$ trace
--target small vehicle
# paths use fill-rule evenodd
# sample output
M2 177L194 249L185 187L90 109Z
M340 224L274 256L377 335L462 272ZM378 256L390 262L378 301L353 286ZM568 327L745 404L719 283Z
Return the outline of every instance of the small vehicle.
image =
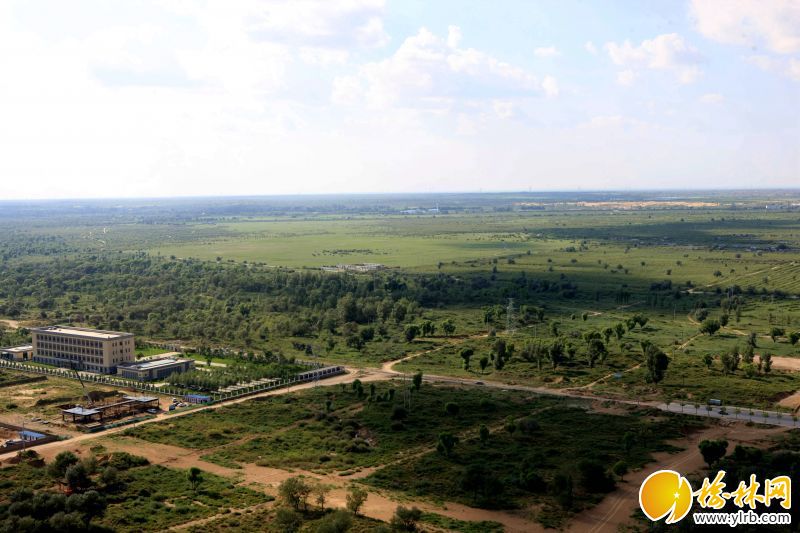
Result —
M475 385L485 385L485 383L481 381L477 381L476 380Z
M174 411L176 408L176 404L172 403L174 404L170 404L168 408L169 411Z
M176 398L172 398L172 404L178 404L179 402L180 401Z
M158 412L158 410L156 409L147 409L147 411L145 412L152 414L157 414Z

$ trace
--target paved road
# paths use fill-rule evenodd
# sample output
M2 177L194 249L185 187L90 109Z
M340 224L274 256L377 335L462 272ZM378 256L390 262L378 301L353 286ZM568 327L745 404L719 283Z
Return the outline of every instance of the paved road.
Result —
M659 409L670 412L687 414L718 419L745 421L751 421L755 423L793 428L799 427L796 417L784 413L732 406L726 406L722 407L714 406L705 406L701 405L699 409L695 409L694 404L683 404L672 402L668 404L662 403L656 405Z

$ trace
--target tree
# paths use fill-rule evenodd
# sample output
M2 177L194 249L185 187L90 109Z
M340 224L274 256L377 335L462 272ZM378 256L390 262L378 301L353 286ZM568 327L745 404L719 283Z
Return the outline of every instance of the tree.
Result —
M706 365L709 370L711 369L714 359L712 355L708 353L705 353L703 357L704 364Z
M565 344L563 339L560 338L553 341L549 348L548 352L551 362L553 370L555 370L559 364L563 361L563 359L565 348Z
M506 423L504 427L509 434L509 435L513 437L513 435L517 429L517 425L513 419L509 418Z
M634 434L630 432L624 432L622 439L623 449L626 455L630 453L635 443L636 438Z
M465 370L469 370L470 366L470 359L474 353L474 350L470 348L463 348L460 352L460 356L463 360L463 365Z
M307 499L315 488L300 477L292 477L285 480L279 485L278 490L279 497L283 503L297 511L307 509Z
M602 464L596 461L587 459L582 461L578 464L578 469L581 475L580 479L582 487L588 492L593 493L602 493L609 492L614 489L615 483L614 479L608 474Z
M69 488L75 491L80 491L88 488L91 484L91 480L87 471L83 463L78 462L78 463L71 465L66 469L64 478Z
M623 481L624 475L628 473L628 465L624 460L620 460L614 464L611 471Z
M52 477L59 480L64 478L67 468L79 462L77 457L74 453L67 451L59 453L48 467L48 474Z
M594 338L589 341L587 352L587 357L590 367L593 368L597 360L604 360L607 354L607 350L601 339L597 338Z
M417 522L422 518L422 512L417 507L407 508L402 506L398 506L390 522L392 529L396 531L402 531L413 532L417 530Z
M431 320L427 320L422 323L421 330L422 336L427 337L432 335L435 333L436 327Z
M348 490L346 497L346 508L355 515L358 516L363 505L367 501L368 494L365 490L355 485L351 485Z
M699 329L701 333L712 336L721 328L719 321L715 319L708 318L703 321Z
M800 332L792 332L788 335L788 339L791 345L795 346L800 339Z
M459 441L458 437L448 432L444 432L439 434L437 444L437 451L441 453L447 457L450 457L455 446Z
M314 530L315 533L344 533L350 530L353 521L351 516L346 510L339 509L329 514L318 522Z
M313 486L313 492L315 495L315 502L319 507L321 511L325 511L325 505L327 500L327 496L330 491L331 490L329 486L319 483Z
M479 365L482 373L484 373L486 368L488 367L489 362L489 358L485 356L479 360Z
M555 498L561 507L565 510L571 508L573 501L573 484L572 477L567 474L560 473L555 475L549 486L549 491Z
M420 370L420 372L415 373L412 378L412 383L414 390L418 391L420 390L423 379L423 374Z
M614 331L612 327L607 327L602 330L602 334L606 344L610 343L611 336L614 335Z
M197 492L199 487L203 480L202 472L203 471L196 467L191 467L188 472L187 477L193 492Z
M731 351L722 353L720 356L720 360L723 368L723 373L727 374L731 374L735 372L738 368L740 357L735 347Z
M276 511L275 518L275 524L281 532L292 533L299 531L302 526L303 522L302 518L299 513L294 510L285 507L281 507Z
M101 472L100 479L104 486L107 491L113 490L119 482L118 470L112 466L108 466Z
M445 335L449 337L451 335L455 332L456 327L452 320L451 319L447 319L441 324L442 329L445 334Z
M763 366L763 372L766 374L770 373L771 369L772 361L772 355L768 353L764 353L761 357L760 360Z
M647 377L648 382L656 384L663 380L666 371L669 365L670 361L666 354L653 344L647 346L645 358L648 373Z
M777 338L784 336L785 332L786 331L782 328L776 327L772 327L770 331L770 336L773 342L777 342Z
M614 333L618 341L621 340L625 333L625 326L621 323L617 323L614 327Z
M453 402L447 402L445 406L445 410L447 414L454 417L458 416L458 415L460 411L460 407L457 403Z
M709 468L720 459L725 456L728 445L728 441L723 439L718 440L704 440L699 443L699 450Z
M419 335L420 331L420 327L414 324L410 324L405 327L404 332L405 338L407 342L411 342Z
M482 424L479 429L479 436L482 446L485 446L490 436L490 432L489 428L485 425Z

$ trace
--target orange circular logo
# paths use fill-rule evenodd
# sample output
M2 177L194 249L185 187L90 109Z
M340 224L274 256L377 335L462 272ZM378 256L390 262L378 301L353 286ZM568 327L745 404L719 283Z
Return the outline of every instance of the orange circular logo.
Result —
M671 470L659 470L649 475L642 484L639 491L639 501L640 507L646 516L653 522L667 517L665 524L671 524L679 521L687 515L692 506L693 500L693 491L687 479L676 472Z

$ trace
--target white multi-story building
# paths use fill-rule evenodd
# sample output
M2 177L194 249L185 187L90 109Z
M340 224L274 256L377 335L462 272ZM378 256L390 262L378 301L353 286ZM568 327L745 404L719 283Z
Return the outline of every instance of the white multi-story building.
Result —
M34 361L62 367L68 367L80 370L111 374L116 373L118 364L134 361L134 335L130 333L108 331L66 326L51 326L31 329Z

